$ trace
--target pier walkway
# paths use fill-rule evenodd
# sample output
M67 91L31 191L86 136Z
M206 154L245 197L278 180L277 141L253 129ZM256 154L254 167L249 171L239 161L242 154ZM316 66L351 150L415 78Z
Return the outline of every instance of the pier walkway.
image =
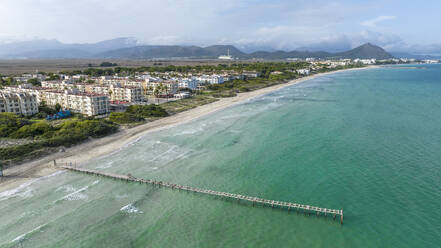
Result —
M251 202L254 207L257 204L271 206L272 208L277 207L289 210L303 211L302 212L309 215L312 213L318 216L322 214L333 216L334 220L339 215L341 224L343 224L343 210L323 208L295 203L270 200L242 195L203 189L164 182L160 181L136 178L130 175L122 175L89 169L75 167L67 165L61 165L58 167L68 170L81 173L88 174L121 180L129 182L134 182L142 184L150 184L154 186L170 188L175 190L192 192L232 199Z

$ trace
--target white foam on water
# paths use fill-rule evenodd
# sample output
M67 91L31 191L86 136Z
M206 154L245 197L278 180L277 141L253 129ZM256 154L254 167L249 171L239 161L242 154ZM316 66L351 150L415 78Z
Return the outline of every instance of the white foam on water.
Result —
M28 232L16 237L16 238L11 241L10 243L19 242L24 241L27 235L32 233L38 231L47 224L42 224L44 225L41 225Z
M62 191L67 193L70 192L74 192L75 190L75 188L71 185L64 185L59 187L54 191L57 192Z
M90 187L99 183L100 181L98 180L96 181L95 181L90 185L88 185L77 190L56 200L53 202L54 204L61 201L68 200L66 201L71 201L87 199L89 197L85 194L82 193L87 190Z
M24 183L17 187L13 189L1 192L0 193L0 201L6 200L16 196L27 197L31 197L32 195L32 190L33 190L30 186L36 182L47 179L65 172L66 171L58 171L50 175L31 180L25 183Z
M120 151L121 150L128 147L133 145L137 143L143 138L144 138L145 135L141 136L136 139L135 140L130 142L126 144L122 147L121 147Z
M134 213L136 214L140 214L144 213L137 208L131 204L129 204L125 206L120 209L120 211L130 214Z
M112 167L114 163L114 161L109 161L111 162L103 163L103 164L96 167L94 168L99 169L106 169Z
M171 145L169 149L162 153L156 156L150 160L150 162L154 162L158 160L164 159L166 157L168 156L163 156L172 152L177 148L179 148L179 147L175 145Z

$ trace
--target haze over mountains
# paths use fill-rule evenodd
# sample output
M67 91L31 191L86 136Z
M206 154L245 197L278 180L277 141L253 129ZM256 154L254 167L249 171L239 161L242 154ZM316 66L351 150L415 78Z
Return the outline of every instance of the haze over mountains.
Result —
M39 40L27 41L4 44L0 44L0 59L79 59L83 58L120 59L174 59L185 58L214 59L221 55L225 55L229 49L231 57L245 59L276 59L299 58L346 58L353 59L357 58L364 59L374 58L379 59L386 59L394 57L381 48L372 44L368 43L356 48L343 52L313 51L298 50L292 51L258 51L250 53L246 53L231 45L215 45L206 47L192 46L162 45L143 45L133 38L117 38L96 43L84 44L68 44L62 43L56 40Z

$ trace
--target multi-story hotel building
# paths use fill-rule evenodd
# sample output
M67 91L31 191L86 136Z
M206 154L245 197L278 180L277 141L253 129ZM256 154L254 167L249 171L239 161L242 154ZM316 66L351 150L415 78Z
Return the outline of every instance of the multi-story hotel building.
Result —
M160 94L174 94L178 91L179 87L179 83L174 81L166 81L162 82L148 82L147 85L148 91L151 95L156 89L163 88L160 90Z
M5 90L0 91L0 112L10 112L27 116L32 115L38 113L38 105L37 98L35 95L23 92L13 92Z
M89 93L70 91L48 91L43 93L44 99L47 105L54 106L58 103L65 109L72 110L70 111L75 112L90 116L106 114L109 112L109 100L108 96L100 94Z

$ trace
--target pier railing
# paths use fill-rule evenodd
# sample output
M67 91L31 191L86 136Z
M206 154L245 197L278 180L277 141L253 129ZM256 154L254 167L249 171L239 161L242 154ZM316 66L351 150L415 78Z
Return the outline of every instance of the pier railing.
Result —
M175 184L160 181L137 178L130 175L122 175L94 170L92 169L81 168L74 166L70 163L65 165L59 165L61 168L72 171L87 174L121 180L129 182L134 182L142 184L149 184L154 186L170 188L174 190L193 192L208 195L217 196L221 198L232 199L239 201L246 201L252 203L253 206L260 204L263 206L279 207L288 211L300 211L307 215L314 214L318 216L322 214L325 216L330 215L335 220L338 215L340 218L340 223L343 224L343 210L331 209L295 203L271 200L237 194L216 191Z

